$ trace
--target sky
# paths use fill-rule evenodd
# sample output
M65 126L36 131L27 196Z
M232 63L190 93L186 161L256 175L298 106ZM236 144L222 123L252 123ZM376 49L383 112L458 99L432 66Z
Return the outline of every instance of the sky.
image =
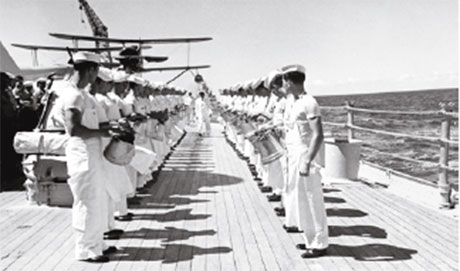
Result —
M87 0L108 28L110 38L160 38L209 36L214 39L209 42L192 44L190 50L190 65L211 64L211 69L200 71L211 89L216 90L265 76L272 70L290 64L303 64L307 71L307 90L314 95L342 94L458 87L458 1L451 0L269 0ZM84 14L79 9L78 0L0 0L0 39L20 67L32 66L31 52L9 46L12 43L71 46L70 42L49 37L49 32L91 35L91 29ZM149 66L187 65L187 44L175 45L157 45L143 53L151 55L165 55L169 57L168 62ZM61 64L67 61L67 55L63 53L39 52L38 57L41 66ZM177 72L146 73L144 77L153 82L164 82L176 76ZM191 74L187 73L172 84L189 89L196 88ZM94 44L81 42L80 46Z

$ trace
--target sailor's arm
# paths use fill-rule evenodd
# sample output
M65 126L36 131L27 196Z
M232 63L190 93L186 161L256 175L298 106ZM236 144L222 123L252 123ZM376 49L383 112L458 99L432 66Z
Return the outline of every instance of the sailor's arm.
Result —
M304 164L301 167L300 171L300 175L308 177L311 163L316 156L320 148L323 141L324 137L321 120L321 116L315 116L308 119L308 124L310 128L312 135L309 145L308 151L306 155Z
M95 137L106 137L110 136L107 129L90 129L86 127L81 124L82 119L82 115L81 111L76 108L69 108L65 110L65 124L71 137L72 136L80 137L84 139Z

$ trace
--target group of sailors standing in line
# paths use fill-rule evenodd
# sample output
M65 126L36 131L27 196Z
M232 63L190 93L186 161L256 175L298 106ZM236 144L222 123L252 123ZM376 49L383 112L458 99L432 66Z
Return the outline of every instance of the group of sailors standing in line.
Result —
M305 91L305 68L300 65L288 65L272 72L266 77L246 84L223 90L217 106L226 125L225 132L227 139L241 157L246 160L262 192L274 192L268 196L268 201L279 201L281 206L275 208L276 215L284 217L284 229L288 232L302 232L305 243L296 245L298 249L306 251L300 256L304 258L320 257L326 254L328 245L328 227L322 187L322 178L320 166L314 162L324 137L322 127L320 109L318 104L314 97ZM268 144L269 139L276 140L275 144Z
M100 55L88 52L78 52L73 55L72 60L74 71L69 80L57 82L53 85L54 93L57 97L43 127L47 130L64 129L68 137L65 148L68 178L67 182L73 195L72 220L76 241L75 254L77 260L100 263L109 261L109 254L117 251L117 247L105 245L104 239L118 239L124 232L115 228L115 219L122 221L130 221L134 215L128 212L128 202L136 205L136 192L142 191L147 182L155 178L174 147L185 133L183 128L193 115L194 99L183 91L177 91L168 87L161 89L140 77L128 74L121 70L111 70L100 67ZM128 165L122 161L115 162L110 160L109 148L112 143L121 141L133 145L132 154L122 149L119 157L127 157ZM196 114L200 116L204 95L200 93L200 101L195 102L200 107Z

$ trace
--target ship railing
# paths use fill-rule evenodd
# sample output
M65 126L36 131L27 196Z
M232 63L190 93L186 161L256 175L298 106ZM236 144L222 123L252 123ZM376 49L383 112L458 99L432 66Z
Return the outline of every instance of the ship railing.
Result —
M388 110L378 110L354 107L352 103L347 101L344 106L321 106L322 110L341 110L347 113L346 123L341 123L324 121L323 124L326 125L346 129L347 135L349 141L355 138L355 131L399 138L409 139L437 144L439 145L439 163L417 159L392 153L386 152L363 146L363 149L371 150L380 154L406 161L421 164L425 167L432 168L438 168L438 180L436 184L439 190L441 196L440 205L441 208L450 208L455 204L451 196L452 191L452 187L448 179L448 172L454 172L458 174L458 168L449 166L449 162L448 158L450 146L458 147L458 140L451 139L450 132L453 120L458 120L458 113L453 111L454 103L440 103L440 110L436 111L410 111ZM441 131L439 137L415 135L369 128L359 126L354 123L355 113L387 115L403 115L441 117L440 123Z

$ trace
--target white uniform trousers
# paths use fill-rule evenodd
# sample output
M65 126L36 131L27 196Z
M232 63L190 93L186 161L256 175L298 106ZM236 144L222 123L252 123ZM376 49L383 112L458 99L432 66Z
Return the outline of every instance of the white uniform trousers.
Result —
M325 208L321 181L322 177L320 173L320 168L314 165L311 165L309 176L304 177L299 174L300 167L304 160L309 149L299 147L294 149L290 147L288 155L288 181L285 205L286 211L286 226L298 226L299 229L304 231L303 235L306 247L310 249L324 249L328 247L328 232L327 217Z
M264 170L264 178L263 180L265 185L272 187L274 193L278 195L282 193L284 185L284 180L283 171L281 163L281 158L263 166Z
M76 259L86 259L102 255L102 251L105 246L103 239L104 225L100 218L104 216L103 206L107 201L105 200L106 194L103 184L101 165L102 156L101 143L98 139L92 139L84 141L77 138L70 138L66 146L67 166L70 177L68 183L74 199L72 210L72 224L76 241L75 252Z

